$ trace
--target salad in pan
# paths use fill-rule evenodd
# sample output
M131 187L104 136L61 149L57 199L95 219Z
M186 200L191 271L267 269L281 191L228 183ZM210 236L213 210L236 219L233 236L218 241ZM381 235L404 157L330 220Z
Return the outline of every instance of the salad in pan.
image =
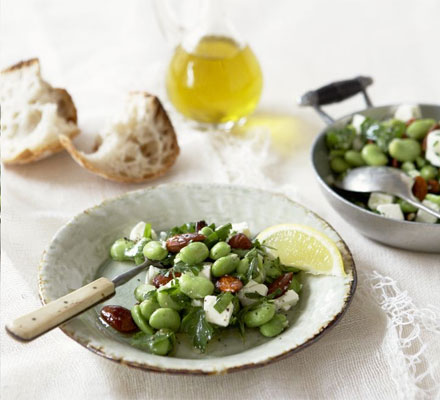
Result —
M360 114L355 114L349 123L342 128L329 130L326 135L326 142L329 152L329 163L333 174L330 178L330 185L333 179L338 179L350 169L365 166L389 166L401 169L408 175L414 179L413 194L427 206L440 212L440 122L431 118L423 118L419 106L403 105L398 107L393 117L379 121ZM419 210L412 205L387 193L374 192L368 197L361 195L344 196L358 205L387 217L396 219L428 223L438 223L437 218L422 210Z

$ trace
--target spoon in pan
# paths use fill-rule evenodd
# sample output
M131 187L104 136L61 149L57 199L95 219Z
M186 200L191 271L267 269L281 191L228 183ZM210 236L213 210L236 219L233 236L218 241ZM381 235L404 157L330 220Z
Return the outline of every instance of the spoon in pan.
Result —
M421 203L412 193L412 187L415 181L403 172L395 168L389 167L361 167L350 170L343 179L335 182L335 186L339 188L347 191L367 193L368 192L385 192L396 196L406 201L412 205L440 219L440 213Z
M145 262L117 276L111 280L102 277L64 296L53 301L38 309L16 319L10 323L6 324L6 331L14 338L21 341L30 341L56 327L87 310L93 306L100 303L115 294L115 288L127 282L138 274L148 266L153 265L159 268L165 268L162 264L147 259Z

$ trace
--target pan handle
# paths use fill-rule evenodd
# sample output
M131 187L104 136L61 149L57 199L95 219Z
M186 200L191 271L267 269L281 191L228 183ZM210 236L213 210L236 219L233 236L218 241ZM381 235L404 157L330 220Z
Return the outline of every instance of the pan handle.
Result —
M298 103L302 106L312 106L319 114L327 124L333 123L334 119L321 109L321 106L338 102L340 102L359 93L363 94L367 107L372 107L372 103L366 91L366 88L373 83L373 78L360 76L353 79L334 82L315 90L309 91L299 98Z

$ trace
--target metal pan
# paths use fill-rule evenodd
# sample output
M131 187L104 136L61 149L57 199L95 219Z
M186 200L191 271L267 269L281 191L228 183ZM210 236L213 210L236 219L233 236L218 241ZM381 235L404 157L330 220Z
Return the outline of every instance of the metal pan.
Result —
M324 195L334 209L348 222L364 235L372 239L390 246L416 251L440 253L440 224L433 224L394 220L382 216L358 206L341 196L326 180L331 174L328 151L325 141L325 136L328 130L345 126L351 119L354 114L360 114L379 120L391 117L399 105L393 105L374 107L366 91L367 86L371 85L373 81L368 77L359 77L351 80L336 82L305 94L299 101L301 105L314 107L327 124L327 128L323 130L315 140L311 151L312 164L322 191ZM361 92L365 99L367 108L350 114L335 120L322 110L320 106L342 101ZM423 117L440 120L440 105L419 104Z

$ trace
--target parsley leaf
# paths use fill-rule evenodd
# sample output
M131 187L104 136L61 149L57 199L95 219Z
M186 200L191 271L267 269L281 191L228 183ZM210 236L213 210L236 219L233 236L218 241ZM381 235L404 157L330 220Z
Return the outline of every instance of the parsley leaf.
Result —
M168 253L167 257L159 262L164 266L169 267L173 266L174 262L175 254L171 253Z
M299 268L291 266L287 266L282 264L281 267L283 272L291 272L296 273L302 271Z
M247 253L246 257L249 261L249 266L246 272L246 278L248 281L258 276L260 272L259 269L259 255L257 249L253 249Z
M187 223L180 226L176 226L169 230L167 234L167 238L180 234L187 233L194 233L195 231L196 224L193 222L189 222L191 223Z
M264 259L263 266L266 276L265 281L269 283L272 283L273 281L281 276L283 272L283 267L278 257L274 259L269 257L265 257Z
M361 136L366 140L372 140L380 147L382 151L387 152L389 143L395 138L401 138L404 133L406 128L404 123L401 121L392 119L387 121L381 122L376 121L370 118L366 118L366 120L362 123L361 128Z
M207 322L205 312L201 307L195 307L184 317L182 321L181 328L183 331L192 337L192 342L194 347L198 349L202 352L206 351L207 344L212 338L214 332L214 328Z
M213 232L206 238L204 242L207 247L210 248L214 246L219 240L219 238L216 232Z
M232 224L230 223L219 226L215 231L219 240L221 241L225 241L227 238L232 228Z
M143 237L148 239L152 239L152 227L150 223L146 223L143 234Z
M222 292L217 298L214 308L218 313L222 313L228 306L230 304L234 297L232 293L228 292Z
M177 281L175 284L168 288L162 289L160 291L169 295L171 299L172 300L176 303L182 308L189 308L191 305L191 300L188 296L181 292L179 283Z
M157 354L155 350L159 346L166 341L170 343L169 350L167 354L173 350L176 341L174 332L170 330L166 329L161 329L153 335L148 334L142 331L135 334L131 339L130 344L133 346L150 353Z
M152 335L146 333L142 331L140 331L133 335L130 341L131 345L138 348L142 350L149 351L149 347L148 340Z
M347 126L341 129L337 129L329 130L326 134L326 141L327 145L330 150L346 150L350 149L356 134L355 130L351 126Z
M294 276L292 278L291 284L290 282L288 290L293 290L298 294L299 294L302 288L302 284L301 283L297 278L298 277Z
M201 264L189 265L183 262L184 261L179 261L174 265L173 270L175 272L179 272L183 274L183 273L190 272L197 276L199 274L202 269L203 265Z

